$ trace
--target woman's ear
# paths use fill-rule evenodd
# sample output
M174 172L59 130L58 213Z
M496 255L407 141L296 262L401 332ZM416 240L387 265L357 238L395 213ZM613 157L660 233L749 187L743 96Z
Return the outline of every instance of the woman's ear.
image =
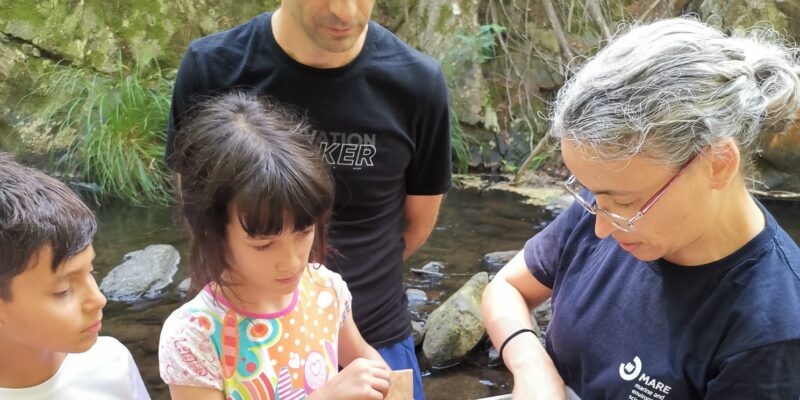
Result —
M710 164L710 173L709 180L713 189L721 190L725 188L738 177L741 163L741 156L738 145L732 138L726 138L709 148L706 152L706 156Z

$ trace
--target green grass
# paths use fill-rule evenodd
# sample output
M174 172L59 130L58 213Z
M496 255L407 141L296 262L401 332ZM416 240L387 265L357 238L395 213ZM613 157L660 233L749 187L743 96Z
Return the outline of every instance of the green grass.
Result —
M450 132L451 146L455 170L459 173L468 173L470 153L469 146L471 139L463 130L455 110L451 107L450 115L451 123Z
M101 74L57 66L55 70L40 77L41 86L34 94L49 98L50 102L41 115L47 125L52 127L53 143L67 143L64 147L54 146L50 150L52 168L59 173L99 185L103 196L118 198L135 205L168 204L173 202L169 176L163 162L166 127L170 102L170 86L157 69L146 75L141 69L112 78Z

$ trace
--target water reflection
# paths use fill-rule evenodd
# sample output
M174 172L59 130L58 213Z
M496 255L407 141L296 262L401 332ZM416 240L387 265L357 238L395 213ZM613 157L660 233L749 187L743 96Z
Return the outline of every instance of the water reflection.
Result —
M520 249L525 240L537 232L554 217L551 213L543 209L522 204L520 197L511 193L495 192L481 193L474 190L452 191L446 198L435 230L425 247L406 263L413 268L432 260L445 263L443 278L421 276L406 270L405 279L408 286L423 289L428 295L428 303L418 309L423 313L428 313L464 283L472 273L482 271L481 258L487 252ZM171 244L178 248L185 264L188 245L188 236L179 226L179 222L173 210L116 207L98 211L99 226L95 247L97 254L95 265L99 280L112 268L120 263L124 254L157 243ZM110 302L105 311L103 334L117 337L131 350L154 400L168 399L168 390L158 377L157 348L161 325L168 314L184 301L174 289L160 299L131 305ZM444 371L435 371L428 368L424 359L420 361L424 371L424 384L428 400L472 399L510 392L511 375L502 367L489 368L485 346L480 345L467 360L458 366ZM767 206L781 224L796 241L800 241L800 203L766 202ZM176 285L183 277L180 271L175 278Z

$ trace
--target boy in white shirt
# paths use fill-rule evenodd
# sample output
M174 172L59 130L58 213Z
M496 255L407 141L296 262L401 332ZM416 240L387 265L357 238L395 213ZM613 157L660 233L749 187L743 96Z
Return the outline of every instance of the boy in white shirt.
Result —
M115 339L108 337L98 338L105 299L92 276L94 252L91 242L97 228L93 213L62 183L37 170L20 165L0 151L0 400L53 399L150 400L130 352Z

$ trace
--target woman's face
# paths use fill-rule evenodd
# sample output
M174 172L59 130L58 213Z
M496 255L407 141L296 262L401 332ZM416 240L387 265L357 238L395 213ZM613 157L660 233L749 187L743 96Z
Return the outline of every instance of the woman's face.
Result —
M664 258L671 260L680 259L679 255L702 237L706 226L710 225L716 209L713 205L712 187L705 175L708 169L706 161L702 157L689 165L686 169L669 187L662 196L643 217L635 223L633 232L626 232L614 226L607 217L599 213L595 219L595 234L600 238L611 237L618 242L619 246L639 260L648 261ZM596 159L583 148L577 147L567 140L563 140L561 144L563 158L566 165L579 182L596 196L597 206L629 219L677 173L676 169L640 155L624 161L607 161Z

